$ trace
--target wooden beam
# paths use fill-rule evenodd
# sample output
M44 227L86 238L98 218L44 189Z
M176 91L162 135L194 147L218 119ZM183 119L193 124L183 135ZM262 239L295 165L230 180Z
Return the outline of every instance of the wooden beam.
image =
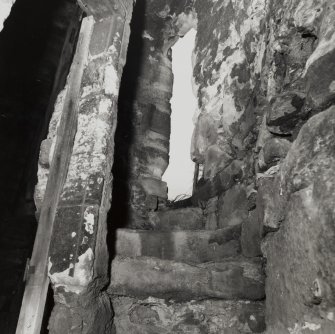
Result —
M88 55L89 45L94 24L94 17L87 17L83 21L80 33L75 56L71 67L70 74L67 85L67 91L60 123L57 133L57 137L54 156L51 165L43 203L41 210L38 228L35 240L32 257L30 264L30 270L26 286L17 327L16 334L39 334L41 327L49 281L47 269L51 236L52 236L54 219L60 195L66 179L77 127L77 119L79 106L78 103L83 73Z

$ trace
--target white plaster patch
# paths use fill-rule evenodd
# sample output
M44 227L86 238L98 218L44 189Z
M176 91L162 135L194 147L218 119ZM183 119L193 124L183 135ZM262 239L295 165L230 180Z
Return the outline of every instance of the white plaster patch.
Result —
M81 245L87 244L88 240L88 237L86 236L84 236L81 244L83 244Z
M292 334L300 334L304 333L302 331L306 329L310 330L311 331L316 331L321 328L321 325L319 324L317 324L306 322L305 321L304 325L301 325L297 323L294 326L294 328L288 328L289 333Z
M305 322L305 325L301 328L304 329L308 329L312 331L315 331L321 328L321 325L320 324L316 324L307 322Z
M332 81L330 85L329 84L329 88L330 92L335 92L335 81Z
M89 234L93 234L94 232L94 223L95 225L94 218L94 214L88 212L88 211L87 207L84 213L84 221L85 229Z
M72 239L73 238L76 236L76 232L72 232L71 235Z
M331 321L334 321L335 317L334 316L334 312L328 312L327 315L327 319Z
M113 44L108 48L108 52L110 52L112 54L117 54L118 52L114 44Z
M119 80L116 69L115 68L112 64L110 64L105 67L105 77L104 84L105 92L106 94L110 94L116 96L118 95L119 81Z
M78 262L74 265L71 263L68 269L58 273L50 274L50 271L52 267L52 263L49 257L49 262L48 266L50 281L57 287L64 286L65 291L74 293L78 294L82 292L88 285L91 281L93 277L93 261L94 257L92 249L88 247L87 251L78 258ZM74 268L74 272L73 277L69 276L71 268Z
M142 35L142 39L143 38L147 39L151 41L155 39L146 31L144 31Z
M159 62L158 61L158 60L150 55L149 56L149 61L151 64Z
M197 20L197 16L195 12L193 11L192 11L187 14L183 12L177 16L176 25L178 28L178 35L180 36L184 36L188 31L192 29L192 28L196 30L198 21Z

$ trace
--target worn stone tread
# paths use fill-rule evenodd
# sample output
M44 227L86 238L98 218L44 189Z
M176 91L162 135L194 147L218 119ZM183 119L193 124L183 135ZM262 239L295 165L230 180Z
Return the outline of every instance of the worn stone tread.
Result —
M234 301L227 301L208 299L203 300L177 303L163 301L165 300L150 297L142 300L126 297L117 297L112 299L113 308L115 313L114 323L117 333L150 334L193 334L197 333L202 334L235 333L243 334L248 333L261 333L265 329L264 312L264 302Z
M240 299L255 300L262 300L264 297L264 287L262 262L259 258L251 259L231 259L220 262L213 262L197 265L191 265L183 263L147 257L130 258L117 256L112 262L111 271L111 282L108 290L112 294L123 296L144 297L152 296L159 298L178 300L188 300L208 298L216 298L228 300Z

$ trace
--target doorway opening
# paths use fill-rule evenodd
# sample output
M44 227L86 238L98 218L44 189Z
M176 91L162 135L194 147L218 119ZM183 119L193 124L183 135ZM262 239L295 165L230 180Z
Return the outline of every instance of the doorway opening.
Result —
M191 196L193 187L194 171L195 166L190 157L190 151L192 135L194 126L193 121L194 114L197 108L197 100L193 90L192 80L193 76L192 54L195 45L196 29L191 29L184 37L179 39L176 44L172 47L172 68L174 76L173 89L171 104L172 111L171 116L170 153L169 165L162 178L168 184L168 199L174 201L183 199Z

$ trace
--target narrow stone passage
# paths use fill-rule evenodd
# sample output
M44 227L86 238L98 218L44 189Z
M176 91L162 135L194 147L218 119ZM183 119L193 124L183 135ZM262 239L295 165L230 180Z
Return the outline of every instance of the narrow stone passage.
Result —
M0 333L6 334L335 334L335 33L335 1L279 0L0 0ZM193 28L196 32L192 58L194 91L197 103L190 149L187 154L195 166L191 195L181 200L169 200L167 183L162 178L174 156L171 125L174 77L173 49ZM186 187L186 177L173 176L173 181Z

